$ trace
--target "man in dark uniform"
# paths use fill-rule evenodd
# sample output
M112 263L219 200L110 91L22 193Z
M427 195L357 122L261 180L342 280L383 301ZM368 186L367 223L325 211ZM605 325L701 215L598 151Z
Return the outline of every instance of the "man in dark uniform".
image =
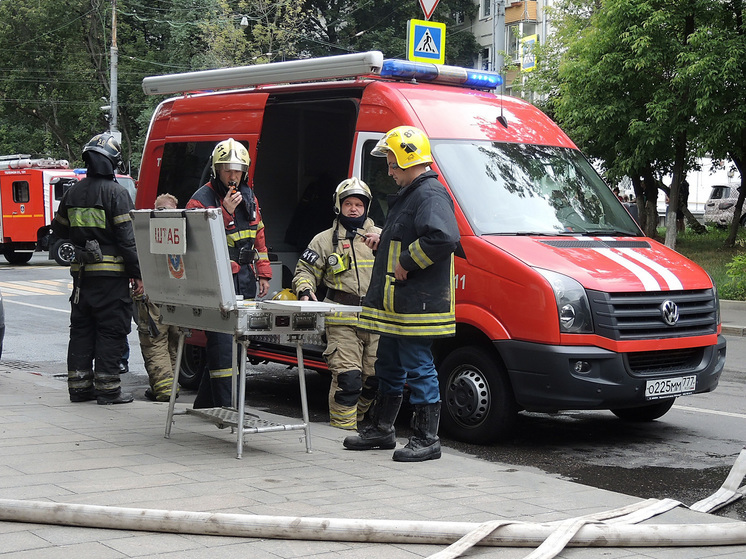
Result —
M246 147L231 137L218 143L212 152L212 175L210 181L198 189L186 205L187 209L221 207L222 211L226 238L233 275L235 292L247 299L267 295L272 272L266 248L264 226L257 200L247 181L250 158ZM207 342L206 346L209 375L203 376L194 405L194 409L232 406L232 354L233 335L216 332L206 332Z
M343 444L349 450L392 449L396 446L394 423L401 405L405 383L410 387L410 403L415 407L414 432L406 446L393 452L393 461L416 462L441 458L441 451L438 432L441 405L438 375L433 362L432 345L434 338L455 335L454 255L460 236L452 199L429 166L433 162L429 140L424 132L412 126L401 126L387 132L370 154L387 159L388 173L400 189L388 197L388 213L380 235L366 234L366 245L377 250L370 283L359 319L359 327L380 334L375 369L379 390L370 414L372 423L357 436L345 437Z
M125 350L127 336L131 328L132 314L130 292L130 281L134 293L142 293L143 289L130 213L134 206L127 190L115 181L115 173L121 162L121 147L112 135L105 133L94 136L84 147L82 156L87 168L86 177L72 186L64 195L52 225L54 233L60 238L68 238L75 247L75 259L72 264L73 290L71 298L70 337L67 356L69 397L72 402L82 402L95 399L100 405L128 403L133 400L132 395L121 391L119 362Z

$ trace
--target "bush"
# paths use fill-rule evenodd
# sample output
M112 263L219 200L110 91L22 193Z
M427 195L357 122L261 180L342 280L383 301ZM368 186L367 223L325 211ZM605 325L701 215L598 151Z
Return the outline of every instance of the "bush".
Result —
M725 247L724 242L729 232L724 229L708 228L708 232L704 234L697 234L688 229L677 237L676 250L702 267L709 273L718 289L720 298L728 300L746 300L746 246L746 233L742 227L735 247Z
M746 255L740 254L733 257L731 261L726 265L729 281L725 284L720 292L721 299L742 300L746 300Z

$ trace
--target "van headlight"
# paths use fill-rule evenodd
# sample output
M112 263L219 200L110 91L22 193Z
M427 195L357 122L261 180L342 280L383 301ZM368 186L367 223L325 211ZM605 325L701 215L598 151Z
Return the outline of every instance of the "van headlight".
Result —
M709 278L713 287L714 302L715 308L715 312L716 324L720 324L721 322L720 306L719 301L719 296L717 287L711 275L708 273Z
M535 268L550 284L554 293L558 311L560 333L593 333L593 326L589 303L585 289L579 282L568 276L544 269Z

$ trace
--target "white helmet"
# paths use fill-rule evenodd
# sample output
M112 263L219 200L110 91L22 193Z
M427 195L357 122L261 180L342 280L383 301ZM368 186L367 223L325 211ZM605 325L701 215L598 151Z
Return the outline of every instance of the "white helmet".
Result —
M372 198L371 191L366 183L356 177L352 177L341 182L335 190L333 198L334 198L334 208L335 214L339 215L341 211L341 204L344 199L350 196L355 195L363 198L366 208L366 212Z

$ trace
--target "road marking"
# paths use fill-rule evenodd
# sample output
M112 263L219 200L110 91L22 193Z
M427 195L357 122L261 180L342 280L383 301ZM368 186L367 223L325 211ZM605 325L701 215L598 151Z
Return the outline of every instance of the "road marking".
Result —
M674 405L673 408L675 409L695 412L714 415L718 415L737 418L742 419L746 419L746 414L727 412L716 410L712 410L694 407L686 406Z
M27 306L44 310L54 311L61 312L69 314L71 310L67 309L61 309L43 306L24 302L11 299L5 298L3 303L9 303Z
M41 280L33 280L31 281L20 281L0 282L0 286L5 294L22 295L34 294L47 295L69 295L72 282L67 280L63 283L59 282L52 283ZM38 287L34 284L49 285L53 287L60 287L59 291L43 287Z
M32 286L26 285L11 284L5 283L0 283L0 286L4 293L10 293L19 295L29 294L52 295L58 295L63 292L46 289L36 288Z

